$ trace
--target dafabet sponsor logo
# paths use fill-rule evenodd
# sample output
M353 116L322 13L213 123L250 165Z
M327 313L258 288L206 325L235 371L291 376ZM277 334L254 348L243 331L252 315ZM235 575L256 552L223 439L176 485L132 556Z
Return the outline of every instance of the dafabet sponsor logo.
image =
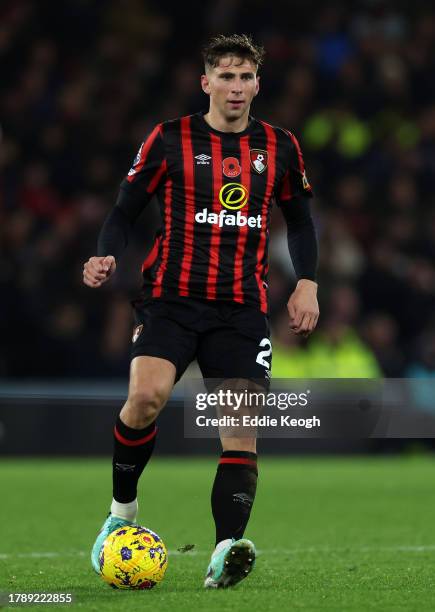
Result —
M219 201L224 208L218 213L212 212L205 208L195 214L195 219L197 223L208 223L219 227L228 226L236 226L240 227L247 226L253 228L262 228L262 222L261 215L251 216L242 215L241 209L247 204L249 196L248 190L241 183L227 183L220 188L219 197Z

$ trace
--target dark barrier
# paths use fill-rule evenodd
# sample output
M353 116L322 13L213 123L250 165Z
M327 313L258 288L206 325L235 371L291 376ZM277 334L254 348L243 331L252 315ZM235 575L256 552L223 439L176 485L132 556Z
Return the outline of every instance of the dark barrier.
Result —
M0 385L0 456L53 455L111 455L113 425L127 394L126 383L108 383L104 381L52 383L26 381ZM394 451L406 448L434 447L434 440L388 439L363 439L354 436L350 438L335 437L327 438L266 438L259 440L259 453L286 454L360 453ZM183 387L178 386L158 420L159 432L157 446L157 453L176 455L186 454L199 455L220 453L220 444L218 439L185 437L184 404Z
M87 382L43 383L38 380L0 384L0 455L24 456L29 455L107 455L112 453L112 431L115 419L125 399L127 392L126 382L109 383L105 381ZM221 451L219 441L210 439L185 439L184 434L183 403L182 388L175 389L170 400L159 418L159 433L156 447L157 453L174 455L187 454L217 454ZM280 454L337 452L358 453L371 451L377 441L363 440L265 440L259 441L259 452Z

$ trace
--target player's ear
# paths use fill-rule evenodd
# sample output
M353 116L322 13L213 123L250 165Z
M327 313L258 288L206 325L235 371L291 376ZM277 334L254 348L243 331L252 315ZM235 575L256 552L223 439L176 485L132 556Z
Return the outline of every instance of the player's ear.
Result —
M210 86L208 77L205 73L204 75L201 75L201 86L203 91L208 95L210 95Z
M254 97L258 94L259 90L260 82L260 78L258 75L256 78L256 85Z

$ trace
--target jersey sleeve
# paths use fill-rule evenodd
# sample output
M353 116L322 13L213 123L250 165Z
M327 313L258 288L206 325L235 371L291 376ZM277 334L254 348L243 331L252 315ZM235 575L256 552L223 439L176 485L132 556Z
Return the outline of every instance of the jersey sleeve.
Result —
M164 151L164 145L161 130L161 125L157 125L142 143L131 168L121 183L117 200L115 205L106 218L98 238L97 252L99 256L114 255L116 259L121 255L127 245L130 231L136 220L164 180L166 173L166 163Z
M287 168L281 182L277 186L275 195L278 206L285 206L292 198L303 195L303 196L312 197L312 189L307 178L303 156L298 140L291 132L285 131L288 138L289 150L287 154Z
M164 144L162 134L162 125L158 124L152 131L143 141L128 173L121 183L121 188L132 195L139 195L143 197L145 201L149 200L158 189L165 179L167 169L166 164Z

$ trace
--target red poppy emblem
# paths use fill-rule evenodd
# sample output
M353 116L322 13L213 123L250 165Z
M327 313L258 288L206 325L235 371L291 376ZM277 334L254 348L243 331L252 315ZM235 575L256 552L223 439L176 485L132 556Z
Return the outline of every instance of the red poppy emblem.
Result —
M241 167L239 161L236 157L228 157L223 159L222 163L223 173L226 177L233 178L239 176L241 173Z

